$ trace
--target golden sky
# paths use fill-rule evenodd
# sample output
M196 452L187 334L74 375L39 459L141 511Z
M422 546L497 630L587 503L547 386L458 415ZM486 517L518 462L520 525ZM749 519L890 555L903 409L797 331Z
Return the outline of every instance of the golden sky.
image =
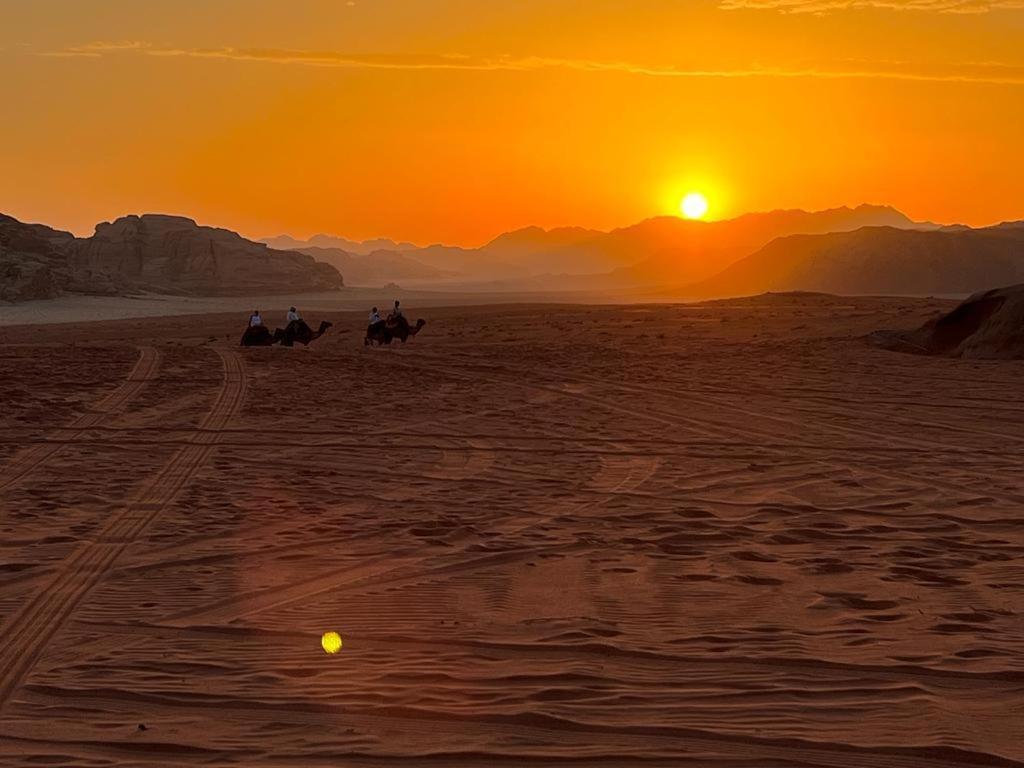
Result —
M1024 0L144 0L0 0L0 82L4 83L0 131L0 211L88 235L96 222L135 212L178 213L254 236L321 232L476 245L505 230L532 224L609 228L676 211L679 199L693 188L708 194L714 218L783 207L816 209L865 202L893 204L915 218L980 225L1024 216Z

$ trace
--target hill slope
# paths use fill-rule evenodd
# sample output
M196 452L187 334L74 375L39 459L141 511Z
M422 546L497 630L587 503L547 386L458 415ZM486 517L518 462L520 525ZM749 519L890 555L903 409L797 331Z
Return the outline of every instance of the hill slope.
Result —
M734 219L712 222L689 221L671 217L653 219L630 228L610 233L602 247L618 252L623 260L631 253L644 253L645 257L613 272L613 282L617 285L652 285L708 278L780 237L854 231L867 226L886 226L901 229L929 228L934 225L916 223L895 209L885 206L862 205L855 208L845 207L816 212L788 210L748 214Z
M1024 359L1024 284L975 294L951 312L934 319L915 331L880 331L869 337L872 342L886 348L898 351L972 358L1007 359Z
M996 227L974 230L928 231L901 230L887 227L868 227L853 232L818 235L798 235L778 239L708 280L683 290L687 295L724 297L756 294L769 291L813 291L843 294L880 294L903 295L971 293L998 285L1012 284L1024 280L1024 227Z

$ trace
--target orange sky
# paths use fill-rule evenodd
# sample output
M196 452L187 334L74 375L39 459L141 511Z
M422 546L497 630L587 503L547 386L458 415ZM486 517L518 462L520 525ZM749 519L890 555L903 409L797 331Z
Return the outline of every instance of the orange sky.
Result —
M820 208L864 202L891 203L916 218L979 224L1024 217L1024 0L300 0L26 0L0 3L0 80L4 86L0 141L0 211L88 235L96 222L135 212L175 212L254 236L331 232L359 238L384 235L421 242L478 244L503 231L530 224L614 227L675 210L680 197L692 188L707 192L715 218L780 207Z

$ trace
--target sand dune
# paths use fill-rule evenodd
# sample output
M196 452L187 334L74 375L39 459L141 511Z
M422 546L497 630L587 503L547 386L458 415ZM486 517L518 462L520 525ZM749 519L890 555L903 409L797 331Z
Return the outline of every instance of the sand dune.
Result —
M889 330L876 331L870 338L873 342L884 348L919 354L934 354L970 358L999 359L1024 359L1024 284L1004 288L988 290L970 297L952 311L935 317L917 329Z
M0 436L0 766L387 766L811 766L901 768L1024 764L1022 595L1024 410L1019 397L1024 364L897 355L863 343L870 330L919 325L954 302L771 296L694 306L636 307L501 306L426 310L427 330L406 348L364 350L362 313L332 312L333 332L309 349L238 349L238 319L222 315L6 328L0 368L5 393ZM326 629L344 635L343 652L327 657L318 642Z

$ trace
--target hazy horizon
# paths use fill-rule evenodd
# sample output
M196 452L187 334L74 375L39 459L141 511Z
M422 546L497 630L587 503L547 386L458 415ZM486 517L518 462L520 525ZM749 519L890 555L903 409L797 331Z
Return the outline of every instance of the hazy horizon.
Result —
M656 213L631 222L627 222L606 228L589 227L581 224L561 224L550 226L528 224L500 231L479 241L471 242L413 241L386 233L357 238L342 232L334 232L323 229L299 232L289 231L267 233L239 231L215 221L204 221L186 212L160 211L130 211L106 219L98 220L85 230L76 230L56 222L30 217L24 218L6 210L0 210L0 214L10 215L26 223L46 225L55 229L70 232L80 238L87 238L94 234L97 225L133 215L159 215L192 219L200 226L231 230L254 243L288 236L300 242L307 242L318 236L347 240L358 243L380 240L390 240L398 244L408 243L418 248L426 248L437 245L470 250L481 248L503 235L537 227L547 232L564 229L584 229L604 233L627 228L651 219L664 218L679 218L685 220L683 216L666 213ZM891 208L918 223L927 223L942 226L966 225L976 229L989 227L1012 221L1024 220L1024 211L1014 217L968 225L961 219L942 221L918 219L895 206L884 203L862 202L862 203L830 205L820 209L783 208L743 211L727 217L715 217L710 215L705 218L689 220L696 224L711 224L731 221L747 216L756 216L784 212L822 213L828 211L847 209L854 210L860 207Z
M359 243L381 240L389 240L399 243L407 242L419 248L424 248L437 245L470 249L481 248L502 235L533 228L539 228L546 232L564 229L585 229L605 233L630 227L648 220L659 218L686 218L666 213L658 213L641 219L607 228L590 227L579 224L567 224L548 226L529 224L499 232L478 242L472 243L409 241L385 233L358 239L345 234L320 230L301 233L287 232L259 235L238 233L251 240L260 241L289 237L301 242L307 242L318 236L348 240ZM821 209L783 208L743 211L727 217L709 217L691 220L694 224L711 224L731 221L747 216L755 216L783 212L821 213L826 211L846 209L854 210L862 206L891 208L901 213L906 213L897 207L882 203L857 203L827 206ZM967 226L962 219L943 221L918 219L912 216L907 217L918 223L928 223L943 226L963 225L978 229L1024 219L1024 210L1018 216ZM204 226L217 226L210 223Z

